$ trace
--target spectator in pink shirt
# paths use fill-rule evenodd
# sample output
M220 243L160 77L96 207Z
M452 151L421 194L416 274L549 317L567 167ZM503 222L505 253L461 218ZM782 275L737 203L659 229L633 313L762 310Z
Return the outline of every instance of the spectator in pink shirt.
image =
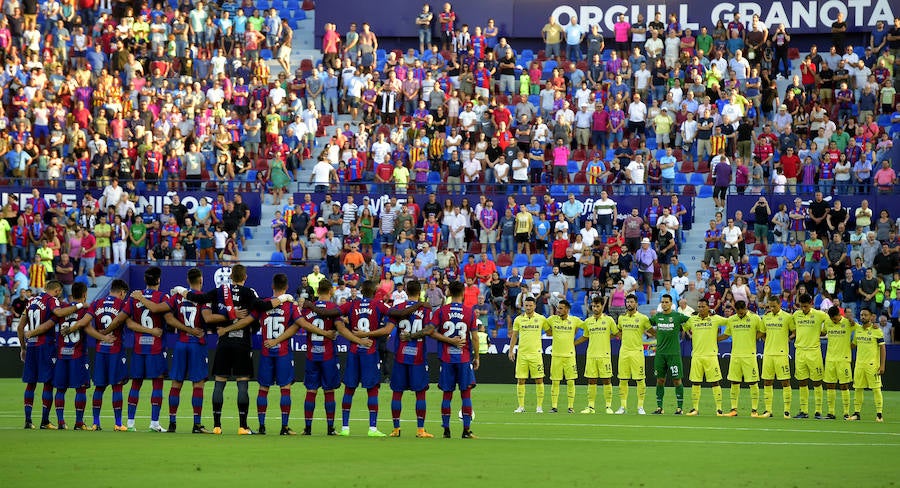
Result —
M874 180L880 194L889 194L893 192L893 187L897 182L897 176L895 170L892 169L890 161L884 160L882 163L882 167L875 173Z
M558 138L556 146L553 150L553 182L555 183L560 181L567 182L567 169L570 153L570 149L564 142L563 138Z

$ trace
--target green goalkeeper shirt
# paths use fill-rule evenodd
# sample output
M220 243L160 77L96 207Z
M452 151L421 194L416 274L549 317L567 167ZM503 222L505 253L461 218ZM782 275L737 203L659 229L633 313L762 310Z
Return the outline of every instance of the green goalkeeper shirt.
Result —
M681 355L680 338L682 330L682 326L688 319L688 317L680 313L674 311L667 314L661 313L657 313L650 318L651 325L655 327L656 331L657 344L656 351L656 355Z

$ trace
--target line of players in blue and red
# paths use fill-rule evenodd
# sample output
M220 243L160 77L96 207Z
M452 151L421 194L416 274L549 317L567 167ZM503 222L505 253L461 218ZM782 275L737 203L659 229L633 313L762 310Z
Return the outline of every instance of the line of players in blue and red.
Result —
M431 337L439 341L440 374L438 384L443 393L441 413L444 436L449 438L452 391L460 390L464 438L473 438L471 391L476 385L474 371L479 367L476 321L472 309L462 305L464 286L458 282L449 284L450 303L432 311L416 300L392 306L373 299L376 283L367 281L361 286L362 298L338 305L330 301L333 290L329 282L320 283L316 302L306 301L301 309L287 294L287 277L281 273L273 278L273 309L240 314L214 313L209 305L192 302L185 297L189 289L178 287L171 296L159 291L159 268L152 268L145 276L147 287L128 295L128 285L122 280L113 281L109 295L90 304L86 303L87 287L80 283L73 285L70 304L58 300L63 287L56 281L48 282L44 291L30 301L18 327L23 363L25 427L33 430L32 411L37 383L43 383L41 429L66 429L64 414L66 391L75 388L75 430L100 430L100 417L105 389L111 388L116 431L133 431L141 387L144 379L152 382L150 431L174 433L183 382L192 381L193 433L221 433L218 415L215 429L208 431L201 423L205 382L209 374L205 334L215 331L220 335L248 326L261 332L263 343L259 362L257 407L260 429L256 432L241 428L240 433L264 433L269 389L277 384L281 391L282 435L294 435L288 424L291 408L291 386L294 381L293 354L290 341L302 327L306 332L304 435L310 435L318 389L323 389L328 435L349 435L350 412L356 387L366 388L370 437L385 437L377 428L379 386L382 376L380 355L374 341L389 335L396 355L391 373L393 437L399 436L403 392L416 392L417 438L433 437L424 427L429 379L425 355L425 338ZM87 392L91 382L86 336L96 339L93 373L93 424L84 423ZM169 429L158 424L163 398L163 379L168 375L172 382L169 392ZM336 351L335 339L339 333L351 342L342 379ZM341 431L334 429L335 390L344 382ZM178 335L169 370L162 336L171 329ZM134 350L128 365L123 344L123 324L134 333ZM192 291L199 292L203 284L200 270L191 270L188 281ZM128 397L127 424L122 423L123 389L128 378L132 382ZM419 296L420 284L414 281L408 285L408 296ZM49 420L54 387L57 425Z

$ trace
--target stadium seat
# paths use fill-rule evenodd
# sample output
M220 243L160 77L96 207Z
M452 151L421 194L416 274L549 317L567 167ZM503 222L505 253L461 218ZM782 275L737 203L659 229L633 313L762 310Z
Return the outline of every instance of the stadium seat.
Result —
M659 160L666 155L666 150L664 149L659 149L655 152L654 156L656 160ZM648 149L650 149L649 144L648 145Z
M678 166L678 171L679 171L683 173L693 173L694 171L694 166L692 161L682 161L679 167Z
M698 172L699 173L691 173L689 179L689 183L696 186L700 186L705 185L706 179L706 175ZM687 178L687 175L684 176Z
M549 192L551 196L556 197L564 197L566 194L565 187L562 185L551 185L550 188Z
M750 255L749 258L749 263L755 272L758 266L759 262L759 257L755 255Z
M260 56L263 60L267 61L272 59L273 55L271 50L267 49L261 49L260 52Z
M782 291L781 286L781 284L779 280L771 280L769 283L770 289L773 295L780 295Z
M607 150L605 154L604 161L611 161L615 156L615 151L612 149L607 149Z
M512 261L511 266L518 268L522 268L527 267L529 263L527 254L516 254Z
M271 254L271 256L268 265L271 266L281 266L285 265L285 260L286 262L285 256L282 252L276 251Z
M267 0L259 0L256 4L256 8L260 10L260 11L267 10L271 8L271 3Z
M646 142L648 150L656 150L658 147L656 138L647 138ZM663 154L665 153L663 150Z
M532 255L532 265L536 267L543 267L547 266L547 261L545 255L541 253L537 253Z
M768 255L775 257L780 257L784 256L785 249L784 248L784 244L780 243L775 243L771 245Z
M121 265L115 263L111 263L108 267L105 274L108 277L116 277L119 273L121 269Z
M676 190L675 188L676 194L678 191L678 187L689 184L686 174L679 172L675 174L675 180L674 182L676 186Z
M881 127L886 127L890 125L891 125L891 115L889 114L882 114L877 117L877 125Z
M86 285L89 285L89 280L87 276L82 274L82 275L77 276L74 281L77 282L82 283Z
M648 298L646 293L641 291L635 291L635 296L639 305L643 305L648 304Z
M700 189L698 193L697 198L711 198L713 195L713 188L711 185L707 185L703 184L705 185L700 186Z
M580 166L577 161L573 159L574 160L569 160L567 164L567 170L571 179L574 175L580 171Z
M681 190L682 195L686 197L696 197L697 195L697 191L695 186L689 184L684 186Z

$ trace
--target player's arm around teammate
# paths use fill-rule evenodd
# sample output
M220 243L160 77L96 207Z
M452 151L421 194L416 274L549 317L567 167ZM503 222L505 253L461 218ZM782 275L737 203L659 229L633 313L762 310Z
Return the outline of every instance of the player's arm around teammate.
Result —
M543 363L541 333L549 330L546 318L535 312L536 302L533 297L526 297L523 306L525 312L517 317L513 324L513 329L510 333L510 342L508 356L516 365L517 393L518 407L514 413L525 413L525 387L527 379L532 378L536 386L537 400L536 413L543 413L542 404L544 396L544 386L543 379L545 374Z

